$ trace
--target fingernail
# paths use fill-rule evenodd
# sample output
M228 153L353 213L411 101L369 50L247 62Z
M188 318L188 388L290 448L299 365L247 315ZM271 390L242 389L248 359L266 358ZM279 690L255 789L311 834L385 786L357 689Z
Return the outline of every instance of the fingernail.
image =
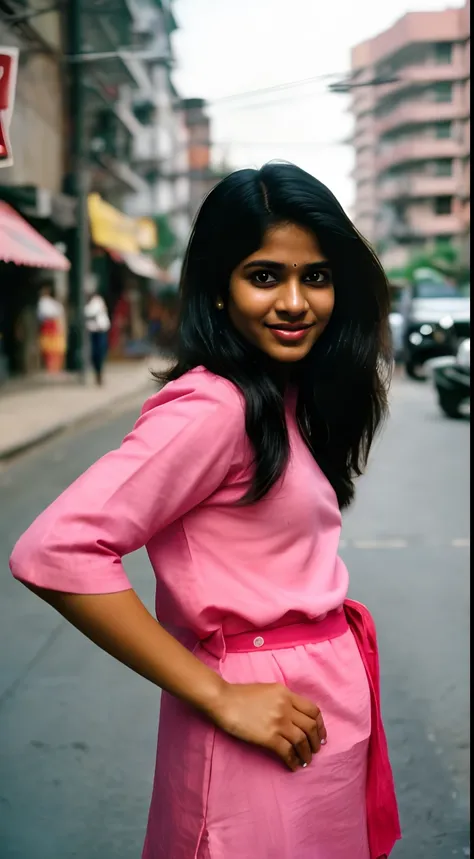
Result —
M306 768L308 765L307 763L302 763L302 768Z
M321 745L323 745L327 744L327 739L321 739L320 742Z

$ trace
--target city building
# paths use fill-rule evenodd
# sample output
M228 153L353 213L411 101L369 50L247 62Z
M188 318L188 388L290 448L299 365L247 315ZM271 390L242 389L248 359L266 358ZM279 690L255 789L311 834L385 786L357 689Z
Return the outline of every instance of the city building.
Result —
M12 245L0 241L0 374L35 372L39 366L36 308L39 287L45 278L52 282L67 311L69 326L68 368L80 369L84 362L83 302L88 288L98 288L105 297L112 319L111 348L119 354L128 336L136 348L147 332L146 309L150 293L177 278L191 223L200 200L217 178L210 171L209 123L202 100L182 100L174 86L172 36L177 27L171 0L105 0L87 5L78 0L56 6L42 4L26 13L12 0L5 0L0 9L0 45L19 48L17 95L10 131L15 164L0 170L0 238L24 228L23 248L32 240L31 226L41 233L34 264L17 241L17 256L12 256ZM46 239L52 247L49 256L45 255ZM165 268L175 273L167 276Z
M353 176L356 187L354 218L357 227L376 247L387 270L402 268L415 253L430 251L446 243L456 249L460 257L467 261L470 229L470 5L468 0L463 8L429 12L409 12L389 29L373 38L358 45L352 50L352 69L346 88L351 92L354 121L353 145L355 149L355 166Z
M158 261L177 272L189 236L192 222L202 200L220 177L211 167L211 140L210 123L204 99L198 98L182 99L173 84L174 58L172 36L177 27L172 11L172 3L156 2L152 0L135 0L133 7L135 37L150 57L142 66L141 86L137 89L122 87L120 105L124 115L133 116L138 130L134 137L131 159L134 169L145 181L145 186L126 195L125 207L129 216L146 215L156 221L159 236Z
M195 216L201 203L221 176L211 165L211 129L209 116L206 112L206 104L203 99L195 98L191 98L182 100L182 107L188 132L188 152L190 185L189 204L189 214L192 221Z
M18 48L19 58L15 104L10 131L14 160L13 166L0 168L0 383L12 373L26 374L36 372L40 365L36 310L39 287L45 277L54 281L57 294L63 301L67 300L69 263L65 256L68 232L75 223L75 200L63 191L63 182L67 161L66 133L67 93L60 59L64 49L60 7L49 7L44 14L25 14L25 8L11 2L3 2L0 8L0 46Z

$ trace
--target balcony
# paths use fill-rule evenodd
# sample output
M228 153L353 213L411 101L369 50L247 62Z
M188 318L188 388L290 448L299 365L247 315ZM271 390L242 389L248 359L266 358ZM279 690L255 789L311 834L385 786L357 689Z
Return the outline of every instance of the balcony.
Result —
M375 161L376 157L374 148L371 147L356 151L355 163L357 170L363 170L368 171L373 173L375 166Z
M393 83L383 84L377 87L377 103L392 97L405 89L410 88L419 84L433 84L437 82L447 81L453 82L465 80L468 76L467 67L458 58L455 62L444 65L439 65L432 62L420 65L406 66L397 75L399 80Z
M351 172L351 177L358 183L369 183L373 181L375 173L375 160L368 163L370 164L365 163L360 165L357 163Z
M376 120L375 129L378 137L398 128L411 125L420 125L426 123L444 121L450 121L467 116L466 109L461 98L457 98L447 104L424 100L408 101L400 105L387 115Z
M373 111L376 104L376 97L372 87L368 87L353 91L352 107L352 111L357 117L369 111Z
M383 152L379 153L376 159L376 172L379 174L394 166L408 162L460 157L465 154L464 147L458 141L451 139L420 138L396 143L386 148Z
M459 235L462 231L462 223L457 214L440 215L430 214L415 214L410 220L410 225L412 226L414 233L425 238L444 235L448 236L453 235Z
M440 196L452 196L456 195L458 188L458 182L454 176L408 175L387 180L379 186L378 193L378 198L380 201L387 202L398 199L409 198L413 199Z
M376 136L372 127L357 132L351 137L349 142L353 145L356 150L360 152L367 148L373 148L376 142Z
M172 153L172 141L170 136L162 126L148 126L142 128L142 133L134 138L133 161L137 164L144 166L154 166L170 157Z
M372 204L379 201L379 197L377 193L377 189L374 183L367 183L357 186L356 191L356 201L357 205L362 204Z
M377 221L376 236L379 241L393 241L402 243L415 240L423 240L440 236L460 235L463 231L463 223L458 214L436 215L427 208L425 212L410 209L406 210L405 218L402 222L398 217L381 218Z

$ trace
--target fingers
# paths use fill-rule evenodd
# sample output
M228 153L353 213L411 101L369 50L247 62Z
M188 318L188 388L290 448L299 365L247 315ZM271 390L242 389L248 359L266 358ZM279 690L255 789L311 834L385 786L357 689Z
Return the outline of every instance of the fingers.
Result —
M307 716L298 711L294 710L292 718L294 723L299 729L303 731L307 738L312 752L315 754L319 751L321 745L319 732L318 721Z
M325 745L327 741L327 732L321 712L320 711L316 721L318 728L318 732L321 745Z
M294 709L305 716L310 718L316 722L317 726L320 744L324 745L327 740L327 733L322 715L320 709L309 700L295 693L291 693L292 702Z
M294 772L301 768L301 762L296 753L294 746L287 740L282 737L280 737L275 749L277 754L291 771Z
M295 709L309 717L315 720L320 712L319 708L309 700L293 692L290 692L292 703Z
M291 743L298 759L298 763L309 765L312 759L312 750L307 734L295 724L291 724L288 728L284 735L284 739Z

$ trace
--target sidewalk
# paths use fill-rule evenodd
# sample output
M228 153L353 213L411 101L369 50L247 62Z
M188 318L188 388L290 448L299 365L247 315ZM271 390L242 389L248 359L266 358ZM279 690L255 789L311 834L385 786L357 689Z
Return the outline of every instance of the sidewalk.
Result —
M7 382L0 390L0 461L14 456L78 422L98 415L112 405L142 393L144 399L157 390L157 383L152 380L150 370L164 369L170 361L159 356L152 356L145 361L112 362L106 366L104 386L99 387L94 383L92 374L88 375L86 384L81 384L77 377L64 374L57 378L42 375L23 381Z

